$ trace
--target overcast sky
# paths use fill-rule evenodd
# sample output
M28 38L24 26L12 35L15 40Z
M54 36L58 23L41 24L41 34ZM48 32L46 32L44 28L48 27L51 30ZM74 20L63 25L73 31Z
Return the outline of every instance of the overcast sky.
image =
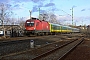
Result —
M12 9L14 13L16 16L14 17L27 17L28 19L29 15L29 10L33 11L32 12L32 16L37 17L38 17L39 9L40 7L40 13L43 13L45 11L53 12L57 17L58 20L65 20L65 23L69 23L72 24L71 16L70 16L72 13L71 9L73 6L74 23L75 21L77 25L82 25L83 24L90 25L90 0L0 0L1 3L5 3L9 5Z

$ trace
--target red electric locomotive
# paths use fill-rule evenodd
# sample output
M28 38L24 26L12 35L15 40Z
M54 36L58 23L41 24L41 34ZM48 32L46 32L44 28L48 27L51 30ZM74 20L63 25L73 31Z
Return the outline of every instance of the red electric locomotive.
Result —
M25 23L25 31L26 35L42 35L46 34L50 32L50 26L48 22L43 20L40 20L36 18L34 18L27 20Z

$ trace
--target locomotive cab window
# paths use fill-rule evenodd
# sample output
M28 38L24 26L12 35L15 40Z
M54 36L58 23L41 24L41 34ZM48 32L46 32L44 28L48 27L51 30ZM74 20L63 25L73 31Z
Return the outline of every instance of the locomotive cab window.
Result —
M27 22L27 26L34 26L34 22Z

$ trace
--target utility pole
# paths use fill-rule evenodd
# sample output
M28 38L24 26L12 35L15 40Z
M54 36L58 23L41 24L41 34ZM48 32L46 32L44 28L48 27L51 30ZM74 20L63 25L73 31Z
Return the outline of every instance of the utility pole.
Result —
M73 6L72 8L72 27L73 25Z
M83 19L82 21L82 27L83 25Z
M40 7L39 9L39 20L40 18Z
M31 18L31 12L32 14L31 10L29 10L30 14L30 20Z

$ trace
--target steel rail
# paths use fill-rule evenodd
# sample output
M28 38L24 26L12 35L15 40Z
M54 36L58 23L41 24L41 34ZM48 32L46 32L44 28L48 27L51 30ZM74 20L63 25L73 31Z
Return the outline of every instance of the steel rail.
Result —
M80 38L79 40L81 40L69 50L61 56L60 56L58 60L61 60L68 54L75 48L82 42L83 42L84 38Z
M71 41L62 45L51 50L42 54L37 56L32 59L33 60L37 60L43 57L48 55L49 54L50 54L63 47L77 40L79 39L77 39L72 41Z

